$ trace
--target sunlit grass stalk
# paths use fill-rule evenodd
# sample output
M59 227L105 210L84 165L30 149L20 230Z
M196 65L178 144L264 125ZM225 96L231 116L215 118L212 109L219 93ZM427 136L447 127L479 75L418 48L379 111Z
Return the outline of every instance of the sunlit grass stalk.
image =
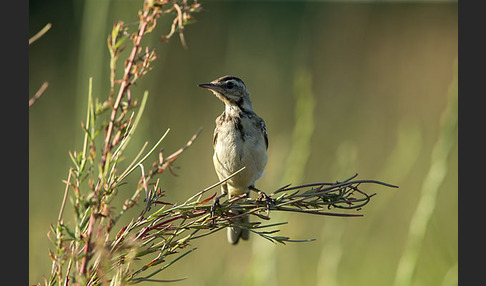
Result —
M295 182L300 183L303 179L307 163L311 153L311 141L314 131L314 109L315 105L314 100L314 95L312 89L312 74L307 70L303 69L299 69L296 73L294 81L294 93L296 101L294 113L295 123L292 133L292 143L290 152L288 156L286 165L288 167L283 175L282 180L284 182Z
M289 182L299 183L304 179L305 169L311 153L311 142L314 131L314 106L315 108L314 95L312 89L312 74L308 69L301 68L296 71L294 78L293 92L295 98L294 119L294 125L292 130L291 145L290 151L286 159L284 173L282 176L282 184ZM275 247L269 247L261 242L256 242L253 252L252 259L252 268L254 272L249 272L252 278L254 284L263 284L276 285L277 282L276 259ZM274 218L280 220L284 220L288 217L286 213L278 213ZM259 269L262 264L268 265L264 270ZM257 272L258 270L258 275L253 275Z
M32 98L29 99L29 108L41 97L48 86L49 85L47 81L41 85L41 86ZM47 33L50 29L52 25L53 24L49 23L40 30L40 31L30 38L29 39L29 46L40 38Z
M121 182L129 175L135 170L135 168L139 167L156 149L166 137L170 130L171 129L167 129L167 130L158 141L152 148L151 150L144 155L144 157L134 164L130 164L129 168L121 174L119 178L117 179L117 183Z
M457 90L457 63L456 65L453 80L449 88L447 105L440 119L439 135L436 143L433 147L431 155L431 164L428 172L422 184L421 193L417 207L410 222L408 235L403 253L399 261L395 277L394 285L400 286L411 285L413 280L416 266L426 230L436 205L438 192L443 182L447 172L448 164L447 160L454 144L456 138L457 122L458 91Z
M29 45L30 45L37 40L43 36L48 31L49 31L52 25L51 23L47 23L42 29L29 39Z

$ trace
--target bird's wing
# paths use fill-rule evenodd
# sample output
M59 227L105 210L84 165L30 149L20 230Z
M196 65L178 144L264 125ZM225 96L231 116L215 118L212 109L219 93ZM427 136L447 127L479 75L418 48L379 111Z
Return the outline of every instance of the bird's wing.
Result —
M268 135L265 123L263 119L261 118L259 118L260 123L262 132L265 140L266 145L266 149L268 149Z
M218 132L218 127L216 126L213 133L213 147L217 146L216 145L219 131Z
M213 133L213 147L215 147L217 142L219 130L219 126L221 126L223 121L225 120L225 113L224 111L221 115L216 118L215 123L216 126Z

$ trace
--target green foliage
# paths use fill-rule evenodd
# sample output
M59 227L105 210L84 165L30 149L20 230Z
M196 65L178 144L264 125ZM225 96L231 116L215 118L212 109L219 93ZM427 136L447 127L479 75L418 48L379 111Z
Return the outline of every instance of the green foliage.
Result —
M186 47L183 31L185 25L193 22L191 14L201 11L200 3L189 4L185 1L145 1L143 8L139 13L138 27L132 32L133 26L119 22L114 25L107 42L110 55L110 92L106 100L93 97L93 80L89 81L88 102L85 121L81 125L84 135L82 151L69 152L73 166L69 171L63 200L56 225L51 225L50 236L56 250L49 252L53 262L50 277L45 279L45 285L123 285L144 282L164 282L181 280L160 280L152 278L194 251L191 241L211 235L229 226L240 216L251 215L267 221L271 220L270 213L274 211L345 217L361 216L345 212L364 207L372 197L360 188L364 185L380 184L390 188L395 186L373 180L353 180L355 176L341 182L313 183L295 186L288 185L277 189L268 195L252 199L246 196L234 197L221 203L214 213L212 201L216 194L206 197L208 192L231 177L202 190L180 204L168 201L157 176L172 170L172 163L194 142L200 131L196 132L186 145L165 157L160 146L168 134L168 129L149 151L145 153L146 143L125 169L120 170L120 164L125 158L124 153L139 123L148 99L148 92L144 93L140 102L130 88L142 77L147 75L157 57L156 49L142 46L142 38L153 31L160 16L172 16L173 20L169 33L160 38L166 40L178 33L182 45ZM278 234L279 229L267 230L285 224L281 222L266 224L254 222L241 226L274 243L304 242L313 240L295 240ZM140 173L137 186L126 200L121 210L117 214L111 204L128 176L137 176L137 169ZM127 225L118 226L119 219L142 200L143 207L139 215L132 218ZM73 208L74 223L65 224L64 211L68 197ZM126 49L130 51L123 63L123 74L118 80L116 72L122 55ZM158 158L146 169L144 163L158 150ZM313 102L303 103L302 115ZM308 78L303 74L303 85L309 87ZM340 212L329 211L337 208ZM234 212L235 208L244 212Z
M161 160L153 165L149 173L145 175L142 163L155 151L167 134L168 130L151 150L138 160L144 148L124 172L119 172L118 165L123 159L123 153L140 121L148 96L148 91L144 94L140 105L137 100L133 100L130 87L141 77L151 70L151 64L156 58L155 49L141 48L141 40L146 34L151 32L156 25L158 18L164 15L175 15L170 35L163 37L167 39L176 31L182 35L184 24L183 19L191 18L190 13L199 11L200 5L196 2L189 4L185 1L145 1L143 8L139 13L138 27L134 32L122 22L115 24L108 40L108 48L110 53L111 87L108 99L101 102L97 97L94 101L92 93L92 78L89 83L88 104L86 119L81 125L85 135L81 152L68 152L74 166L69 171L65 192L56 227L51 226L50 236L57 249L49 254L53 260L50 278L45 280L45 285L78 284L95 285L102 284L119 285L131 275L129 268L130 262L138 256L138 242L135 238L129 241L120 232L113 241L109 240L111 231L119 217L128 209L134 206L142 189L146 191L147 199L152 200L154 195L149 195L147 182L154 174L164 172L177 157L179 153L166 160ZM127 176L133 173L138 166L143 170L139 185L131 199L127 200L120 214L114 214L110 203ZM131 51L124 65L123 78L116 80L116 70L119 58L126 46L125 42L131 42ZM72 193L70 200L74 210L74 226L69 226L64 223L63 216L68 194L71 189ZM96 139L101 134L105 135L102 141ZM139 110L134 119L135 109ZM102 156L96 155L99 149ZM132 229L127 226L121 229ZM124 240L123 246L119 244Z

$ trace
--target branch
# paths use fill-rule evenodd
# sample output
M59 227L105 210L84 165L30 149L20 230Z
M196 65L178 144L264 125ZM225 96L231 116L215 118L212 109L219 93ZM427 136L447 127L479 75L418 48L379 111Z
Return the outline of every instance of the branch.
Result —
M39 99L47 88L48 86L48 81L44 82L34 96L29 101L29 108Z
M43 27L39 32L29 39L29 45L30 45L34 42L40 38L46 33L48 32L51 27L52 26L50 22Z
M227 227L238 225L274 243L299 242L311 241L314 239L295 240L288 237L275 235L279 230L266 231L262 229L279 226L287 222L280 222L264 225L260 221L243 224L237 219L250 214L266 221L271 220L271 213L278 211L298 213L310 215L353 217L358 217L363 215L350 212L359 210L369 203L374 194L363 191L363 186L378 185L393 188L397 186L375 180L353 180L357 174L344 181L331 183L313 183L295 186L287 185L277 189L267 196L260 196L254 199L245 195L233 197L222 202L216 210L215 215L211 217L211 211L216 193L202 200L202 195L210 189L228 179L223 180L194 195L182 204L175 204L162 201L163 191L152 191L146 201L146 207L138 219L122 229L113 243L111 249L115 252L123 249L123 241L135 239L140 242L137 259L154 253L158 253L157 257L141 268L127 276L128 281L136 282L148 279L151 275L139 278L137 276L154 266L164 262L168 257L189 246L193 240L211 235ZM163 206L150 213L149 209L158 205ZM114 259L112 264L119 264L120 260ZM121 254L113 255L118 258ZM160 271L168 265L156 271ZM329 211L335 209L340 211Z
M144 12L143 16L140 17L141 20L139 26L138 32L134 38L134 45L126 62L123 78L119 90L118 95L113 106L112 112L110 117L110 121L106 130L103 152L102 161L102 168L105 166L108 153L112 150L111 141L116 115L119 109L121 101L124 95L127 91L130 85L131 70L134 64L135 58L145 31L149 23L147 18L149 10L147 8Z

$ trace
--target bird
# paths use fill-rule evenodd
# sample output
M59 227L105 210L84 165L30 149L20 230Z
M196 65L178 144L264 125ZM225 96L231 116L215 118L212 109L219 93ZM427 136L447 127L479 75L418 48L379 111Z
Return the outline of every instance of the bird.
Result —
M227 195L231 197L245 194L249 196L250 189L262 193L255 187L255 183L262 175L268 160L267 150L268 146L268 136L265 121L254 112L250 98L250 94L244 82L238 77L227 75L207 83L199 84L198 86L209 90L220 100L224 103L224 112L214 120L216 125L213 135L213 164L219 180L223 180L244 167L244 169L221 185L221 194L215 202L219 203L219 198ZM247 228L238 226L238 224L249 224L249 219L248 215L235 220L235 226L227 228L227 239L230 244L236 245L240 238L248 241L250 232ZM233 211L236 216L242 212Z

